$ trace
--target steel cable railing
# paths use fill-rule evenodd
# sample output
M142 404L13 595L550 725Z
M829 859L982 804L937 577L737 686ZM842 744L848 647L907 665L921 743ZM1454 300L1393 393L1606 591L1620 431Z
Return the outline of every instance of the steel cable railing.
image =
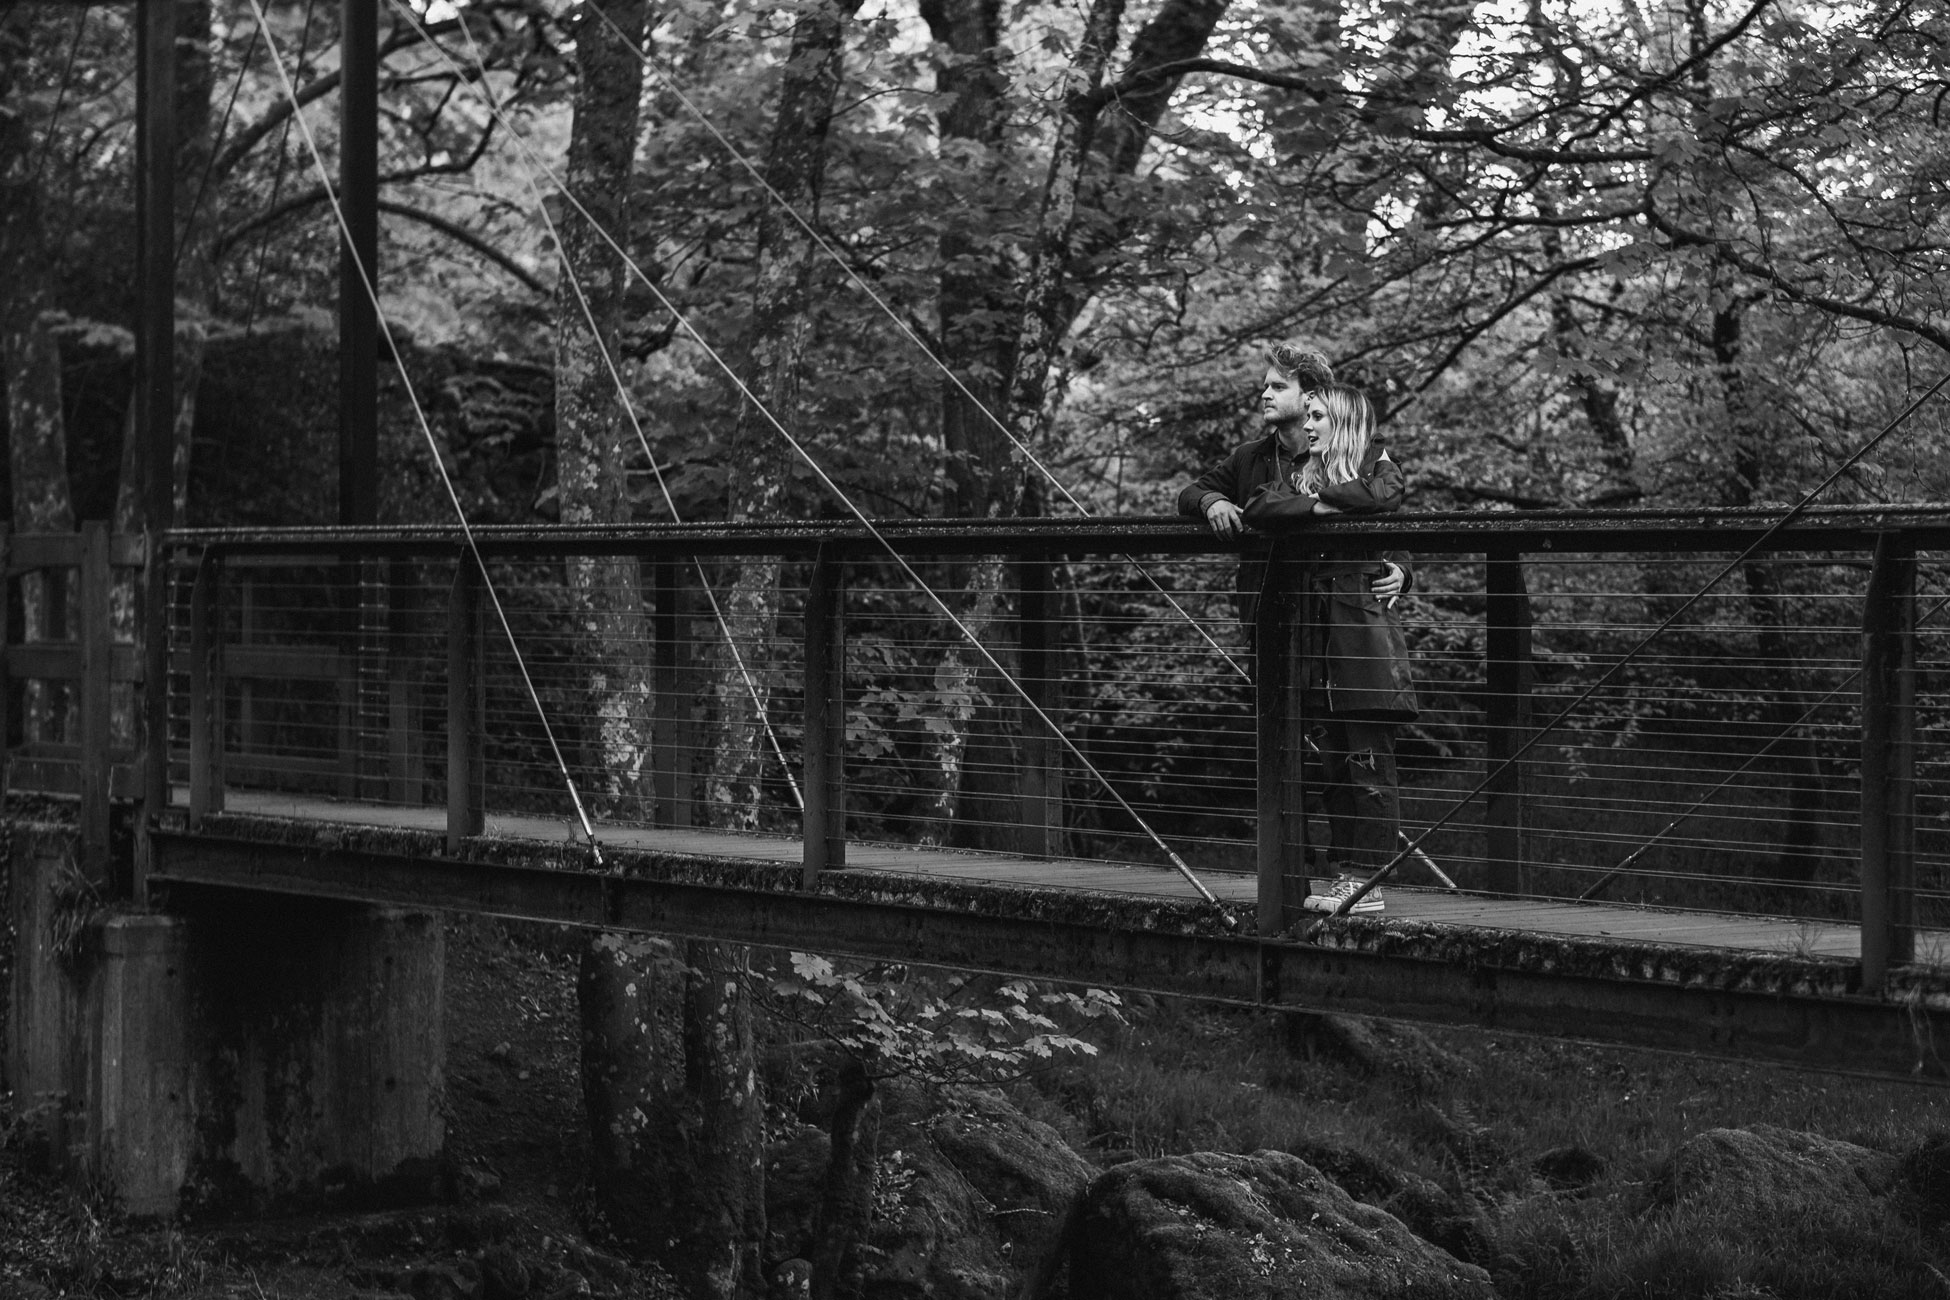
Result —
M1753 590L1712 598L1588 701L1582 716L1527 755L1518 788L1478 800L1429 839L1430 855L1467 890L1538 902L1573 900L1643 846L1606 892L1610 902L1671 909L1661 934L1680 942L1728 910L1841 922L1856 915L1860 837L1860 693L1836 688L1859 669L1866 576L1858 551L1828 564L1795 552L1752 560ZM366 618L352 620L344 551L320 541L317 557L261 554L212 534L194 540L221 556L222 736L221 779L228 789L434 808L446 799L448 618L455 552L395 556L365 588ZM1029 627L1019 569L1012 564L987 639L1073 742L1202 870L1250 872L1255 866L1255 701L1200 640L1131 581L1123 558L1086 543L1049 573L1041 620ZM726 786L719 714L735 695L704 603L679 584L657 592L650 560L603 569L637 576L647 615L599 648L576 625L564 567L535 537L522 555L488 552L488 567L528 660L528 679L569 742L567 760L600 825L735 825L793 836L799 828L786 773L766 747L748 747L727 784L742 816L712 802L714 768ZM1021 851L1025 758L1034 728L1000 682L945 671L961 637L889 564L857 549L847 559L845 746L847 834L857 840ZM1482 561L1437 554L1405 608L1423 714L1401 732L1403 819L1410 830L1434 820L1492 763L1494 732L1555 711L1610 669L1693 571L1715 559L1590 552L1526 562L1530 656L1519 694L1493 689ZM520 673L501 640L479 642L485 802L491 814L559 815L559 796ZM743 647L790 765L806 761L805 625L811 567L803 549L784 554L772 634ZM1065 760L1038 757L1064 809L1045 852L1114 861L1157 862L1155 846ZM1921 924L1950 920L1950 838L1935 827L1950 811L1950 767L1921 746L1915 769L1915 899ZM1164 554L1146 565L1243 657L1248 639L1233 615L1231 554ZM625 780L604 769L598 652L633 666L637 710L620 724L648 726L645 766ZM1941 628L1921 626L1913 722L1924 737L1950 720L1950 699L1930 688L1945 657ZM188 703L181 676L172 714L176 780L190 780ZM178 598L171 643L188 658L190 601ZM702 539L665 574L720 563ZM973 553L912 560L936 575L979 558ZM1661 829L1732 772L1733 778L1669 833ZM349 644L362 621L379 647ZM362 707L382 725L356 726ZM1434 883L1406 869L1403 884Z

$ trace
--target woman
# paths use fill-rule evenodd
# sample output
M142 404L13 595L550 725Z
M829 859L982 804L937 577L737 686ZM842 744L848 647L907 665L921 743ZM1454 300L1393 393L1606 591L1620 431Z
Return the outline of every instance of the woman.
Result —
M1296 342L1284 342L1271 350L1259 398L1267 434L1241 445L1182 490L1177 501L1179 513L1205 519L1217 536L1232 539L1244 529L1243 509L1266 485L1283 479L1297 490L1305 462L1310 459L1303 427L1307 399L1334 384L1332 367L1321 353ZM1265 559L1250 557L1242 562L1236 580L1239 618L1251 622L1254 602L1264 577ZM1410 580L1406 567L1390 560L1373 585L1375 596L1386 601L1400 595Z
M1399 832L1399 798L1394 729L1417 714L1405 639L1392 607L1411 579L1406 566L1378 552L1307 561L1294 577L1303 633L1300 672L1306 716L1323 720L1313 731L1324 774L1322 793L1328 816L1330 865L1337 877L1325 891L1310 893L1304 904L1312 910L1333 911L1394 856ZM1359 388L1329 383L1302 400L1298 442L1306 458L1288 473L1276 473L1254 491L1240 514L1244 525L1273 534L1300 528L1315 517L1398 511L1404 496L1404 477L1376 435L1373 408ZM1385 907L1380 890L1371 890L1351 910L1373 913Z

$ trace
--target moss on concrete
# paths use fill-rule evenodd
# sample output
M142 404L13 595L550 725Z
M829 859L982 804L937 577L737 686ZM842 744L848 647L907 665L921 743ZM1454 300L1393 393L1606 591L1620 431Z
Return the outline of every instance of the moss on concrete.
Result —
M1348 917L1322 929L1311 945L1328 950L1424 960L1464 968L1659 984L1705 990L1821 998L1861 996L1858 963L1835 956L1761 952L1370 917ZM1109 894L898 874L883 870L844 870L824 874L810 892L824 898L1162 935L1221 939L1251 936L1253 905ZM200 833L303 850L446 860L444 836L436 832L227 814L206 818ZM602 872L620 877L770 893L802 893L797 862L729 859L605 846ZM571 841L551 842L504 836L481 836L466 842L459 860L584 873L593 869L587 848ZM1950 972L1919 966L1897 973L1887 999L1932 1010L1950 1009Z

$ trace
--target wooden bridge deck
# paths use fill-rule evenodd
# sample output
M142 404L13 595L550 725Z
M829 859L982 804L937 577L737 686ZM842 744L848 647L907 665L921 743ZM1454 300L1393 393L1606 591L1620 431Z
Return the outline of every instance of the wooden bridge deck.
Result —
M1846 922L1801 920L1600 903L1493 897L1391 884L1386 887L1386 918L1471 928L1800 957L1859 958L1859 928ZM1085 860L1039 860L995 854L849 842L847 872L1136 897L1194 900L1196 892L1170 868ZM771 865L797 865L803 848L797 838L693 829L660 829L606 824L597 830L606 847ZM226 796L226 811L254 816L441 833L445 827L444 809L342 801L319 797L231 790ZM489 836L556 844L578 838L564 818L489 815L486 829ZM1235 872L1204 872L1200 878L1223 901L1250 903L1256 895L1256 879ZM1950 932L1933 931L1918 935L1918 961L1940 966L1950 954ZM176 803L186 804L187 792L177 791Z

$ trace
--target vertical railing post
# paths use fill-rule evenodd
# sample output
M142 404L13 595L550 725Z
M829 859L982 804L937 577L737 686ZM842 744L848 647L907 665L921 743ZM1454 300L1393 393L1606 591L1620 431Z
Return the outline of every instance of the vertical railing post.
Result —
M1062 748L1053 730L1028 705L1020 706L1022 754L1019 768L1020 852L1031 858L1048 858L1062 852L1063 804ZM1056 625L1054 615L1053 567L1046 556L1035 555L1019 562L1019 678L1030 702L1053 720L1059 707L1060 688L1052 632Z
M1525 743L1531 723L1532 619L1521 554L1497 550L1486 557L1486 764L1492 776L1485 790L1485 887L1492 893L1515 894L1522 893L1525 855L1523 763L1510 761Z
M398 805L413 806L423 803L423 744L418 673L421 661L419 653L406 653L406 636L418 636L417 579L403 563L397 565L386 597L393 639L385 658L388 800Z
M652 618L653 652L653 789L656 825L668 827L689 827L692 821L692 797L690 739L690 702L684 688L689 656L686 613L683 604L683 561L666 558L654 562L655 601Z
M449 854L458 854L462 840L484 832L484 765L482 716L484 699L481 622L481 575L473 550L464 547L459 556L449 598L447 632L447 774L446 847Z
M0 803L4 803L10 784L10 765L7 747L9 729L12 675L8 655L11 643L10 586L12 545L11 528L0 521Z
M224 712L225 694L222 627L222 561L207 550L200 556L192 581L190 609L189 790L189 814L192 825L224 809Z
M368 557L357 560L348 570L356 575L358 632L355 650L355 798L383 800L389 796L389 718L390 562L384 558Z
M1880 991L1891 968L1913 960L1915 918L1914 779L1916 741L1915 636L1916 552L1909 540L1891 533L1878 536L1864 610L1861 752L1861 960L1864 991Z
M845 578L842 560L831 543L822 543L814 560L805 605L803 788L803 887L811 887L823 871L844 868L846 835L844 646L845 642L844 611Z
M254 682L246 675L238 681L237 694L239 726L238 730L240 756L263 753L266 749L259 720ZM256 642L259 625L257 583L251 569L245 568L238 573L236 584L236 599L238 607L237 640L240 648L249 646ZM248 758L244 758L243 766L248 768Z
M1257 764L1257 833L1258 925L1262 938L1277 934L1302 920L1304 900L1310 888L1306 849L1302 747L1306 728L1297 669L1299 640L1304 634L1302 601L1274 588L1277 566L1270 564L1254 613L1254 670Z
M363 613L361 608L359 564L342 558L329 567L327 599L336 609L336 735L334 753L338 761L337 796L350 801L360 796L359 744L360 728L360 649L363 637Z
M111 744L113 626L111 613L112 583L107 522L93 521L83 523L78 610L80 663L79 702L81 866L86 878L97 883L107 882L110 862Z

